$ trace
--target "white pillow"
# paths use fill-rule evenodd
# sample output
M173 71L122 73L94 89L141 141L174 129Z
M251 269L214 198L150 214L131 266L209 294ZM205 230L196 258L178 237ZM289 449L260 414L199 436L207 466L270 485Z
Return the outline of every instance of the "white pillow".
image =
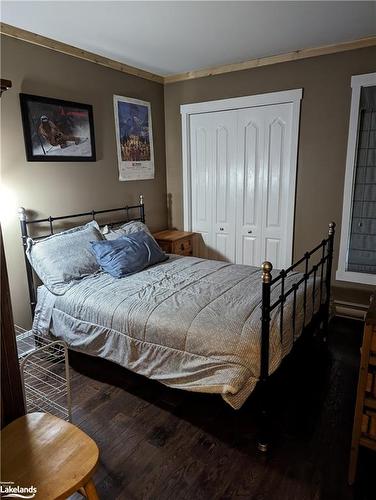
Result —
M45 286L53 293L57 295L62 295L78 280L85 276L95 273L100 269L95 257L91 250L90 242L95 241L104 240L96 220L85 225L73 228L50 236L44 239L35 241L28 237L26 254L33 268Z
M113 229L106 225L102 229L102 234L106 240L114 240L124 235L126 235L141 231L145 231L147 233L152 237L153 237L149 229L145 224L140 221L131 221Z

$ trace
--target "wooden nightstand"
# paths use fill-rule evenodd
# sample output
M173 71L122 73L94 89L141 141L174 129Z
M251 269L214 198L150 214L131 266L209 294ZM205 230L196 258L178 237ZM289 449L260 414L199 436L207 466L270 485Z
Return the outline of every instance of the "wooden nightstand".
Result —
M164 252L187 256L193 256L193 239L196 233L182 231L172 230L166 230L156 233L153 235L159 245Z

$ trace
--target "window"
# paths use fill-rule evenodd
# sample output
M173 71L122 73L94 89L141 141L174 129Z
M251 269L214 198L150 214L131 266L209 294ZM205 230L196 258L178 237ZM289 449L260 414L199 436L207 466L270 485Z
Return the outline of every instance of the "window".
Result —
M376 281L376 73L352 77L352 96L345 183L339 263L336 279L375 285Z

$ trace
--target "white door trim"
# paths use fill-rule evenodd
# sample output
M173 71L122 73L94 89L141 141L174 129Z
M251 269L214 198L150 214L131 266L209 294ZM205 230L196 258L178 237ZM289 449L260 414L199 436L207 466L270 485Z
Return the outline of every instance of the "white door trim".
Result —
M293 90L274 92L234 98L222 99L219 100L180 105L180 111L182 115L221 111L246 108L276 104L280 104L298 101L302 100L303 89L293 89Z
M276 92L212 101L181 105L180 109L182 121L182 155L183 177L183 205L184 231L192 231L192 209L191 176L190 143L190 116L199 113L206 113L236 109L240 109L277 104L293 103L292 130L291 157L292 166L291 164L290 192L295 193L296 185L296 177L298 145L300 109L300 104L303 94L303 89L295 89L291 90ZM295 196L289 199L289 213L291 213L286 229L289 245L288 252L291 256L292 262Z
M343 281L374 285L376 284L376 275L349 271L346 270L348 250L350 235L352 212L352 203L354 183L358 129L359 108L361 88L376 85L376 73L357 75L351 78L352 93L350 115L346 163L346 169L344 187L343 205L341 229L340 248L339 254L338 269L336 273L336 280Z

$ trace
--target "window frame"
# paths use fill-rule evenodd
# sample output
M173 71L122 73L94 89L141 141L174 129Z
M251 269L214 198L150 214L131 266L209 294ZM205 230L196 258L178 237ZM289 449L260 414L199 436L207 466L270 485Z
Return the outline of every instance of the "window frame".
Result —
M376 285L376 274L355 272L346 270L347 266L348 251L350 240L352 213L353 198L354 194L356 166L355 164L358 141L358 137L359 119L360 115L359 110L361 91L362 87L376 86L376 72L367 74L352 76L351 81L352 94L351 103L350 116L345 176L343 202L340 247L338 265L336 276L336 280L372 285Z

